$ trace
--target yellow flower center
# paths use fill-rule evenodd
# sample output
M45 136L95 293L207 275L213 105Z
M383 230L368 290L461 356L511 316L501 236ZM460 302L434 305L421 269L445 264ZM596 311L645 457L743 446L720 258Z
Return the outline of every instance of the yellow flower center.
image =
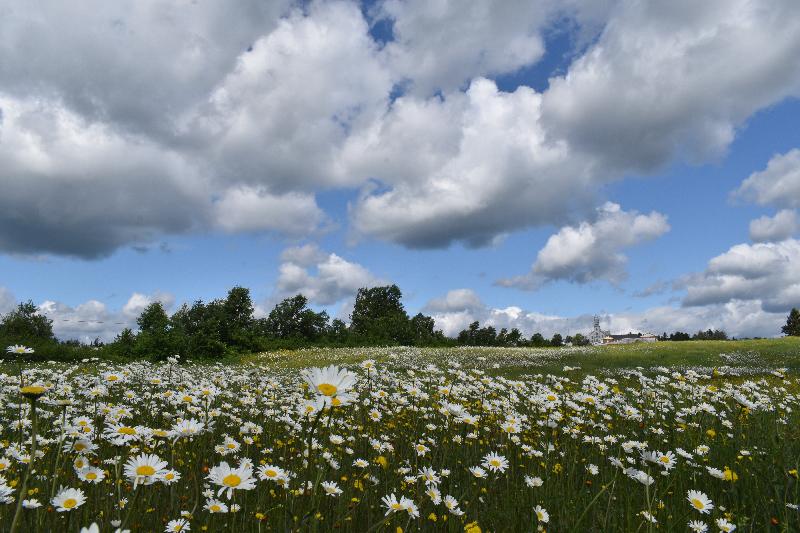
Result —
M491 465L496 467L500 466L500 461L496 459L492 459L490 462Z
M33 385L34 386L29 386L21 387L20 390L21 393L26 396L41 396L46 391L46 387Z
M391 507L392 507L393 510L400 510L403 508L401 504L399 503L392 503Z
M97 474L94 472L90 472L86 474L86 478L90 480L94 480L97 479Z
M216 504L212 504L209 509L213 512L218 512L222 509L221 508L220 506Z
M164 477L166 480L170 480L174 479L175 475L174 474L170 472L171 473L167 473Z
M66 509L70 509L74 508L77 504L77 500L72 498L68 498L62 503L62 507Z
M555 395L550 394L550 395L547 396L547 400L551 401L555 401L557 399Z
M121 434L130 435L136 435L136 431L135 428L125 426L118 428L117 432Z
M136 476L151 476L156 473L156 469L149 465L143 465L136 467Z
M119 377L115 375L111 375L107 377L107 381L112 381L110 382L116 381L120 378Z
M331 402L332 406L337 407L341 405L342 403L342 402L338 397L334 397Z
M264 472L265 476L270 478L278 476L276 471L272 469L269 469Z
M333 396L338 390L336 386L328 383L324 383L317 386L318 389L323 395L328 396Z
M230 487L236 487L241 483L241 479L238 475L234 474L229 474L222 480L224 485Z
M663 463L669 463L670 461L669 457L667 456L663 456L658 459Z
M228 449L234 449L236 448L236 444L234 443L228 443L227 446Z
M696 509L701 510L705 508L705 507L704 503L700 500L696 498L691 500L691 502Z

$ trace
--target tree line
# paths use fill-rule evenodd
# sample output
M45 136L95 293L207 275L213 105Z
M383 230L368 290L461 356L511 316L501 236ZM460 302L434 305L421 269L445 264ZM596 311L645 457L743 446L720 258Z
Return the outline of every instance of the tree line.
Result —
M676 331L668 335L665 331L658 339L662 341L678 341L701 340L730 340L727 334L724 330L716 329L715 330L709 329L705 331L701 330L693 334L680 331Z
M206 303L200 300L182 306L169 317L160 302L154 302L147 306L137 320L138 332L125 328L110 345L119 355L165 358L172 354L193 358L202 357L218 358L235 353L246 353L281 348L295 348L307 346L363 346L396 345L429 346L447 345L450 341L441 331L435 331L433 318L422 314L409 317L402 304L402 293L396 285L385 286L359 289L349 325L339 318L331 320L326 311L317 312L309 307L307 298L301 294L286 298L275 305L267 317L255 318L253 303L248 289L241 287L231 288L226 298Z
M434 319L421 313L409 317L402 303L402 291L395 285L358 289L349 324L338 318L331 320L326 311L318 312L309 307L307 298L301 294L286 298L275 305L267 317L257 318L249 289L239 286L232 288L224 299L185 303L170 315L160 301L153 302L146 306L136 320L136 329L124 328L111 343L103 343L98 339L87 345L74 340L58 341L53 334L52 320L39 313L36 306L30 301L23 303L0 319L0 345L24 344L33 347L39 358L61 358L67 350L74 357L98 356L98 353L128 358L153 358L161 360L173 355L189 358L220 358L231 355L279 349L315 346L377 346L396 345L419 346L448 346L456 343L436 329Z
M231 355L277 349L316 346L381 346L394 345L417 346L521 346L540 347L589 344L589 339L580 333L563 337L558 332L548 339L538 332L526 338L517 328L496 330L492 325L482 326L476 320L452 339L436 329L433 317L419 313L410 317L402 304L402 291L395 285L359 289L349 323L337 318L331 319L325 311L318 312L309 307L307 298L301 293L278 302L266 317L256 318L249 289L239 286L232 288L224 299L186 303L170 315L161 303L156 301L146 306L136 321L137 329L126 328L107 344L98 339L87 345L74 340L58 341L53 333L52 320L40 313L32 301L22 303L0 319L0 346L23 344L35 348L37 356L44 359L64 358L66 352L72 357L87 357L101 354L130 358L146 358L165 359L173 354L188 358L220 358ZM665 341L706 340L728 340L725 331L708 329L691 335L680 331L658 337ZM785 335L800 336L800 312L793 307L782 330Z

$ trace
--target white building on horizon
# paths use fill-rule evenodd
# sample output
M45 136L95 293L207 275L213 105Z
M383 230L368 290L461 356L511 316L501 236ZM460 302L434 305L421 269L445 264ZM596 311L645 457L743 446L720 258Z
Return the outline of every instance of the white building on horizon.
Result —
M636 333L630 332L626 334L613 334L600 328L600 317L596 314L593 318L593 329L588 337L591 345L626 344L640 342L658 342L658 337L650 333Z

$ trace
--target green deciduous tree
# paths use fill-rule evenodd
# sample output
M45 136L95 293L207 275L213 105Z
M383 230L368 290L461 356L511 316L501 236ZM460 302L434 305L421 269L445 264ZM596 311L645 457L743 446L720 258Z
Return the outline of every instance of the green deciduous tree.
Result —
M0 337L13 344L25 344L29 345L45 341L51 341L55 339L52 327L52 320L42 314L38 313L38 308L31 300L18 304L17 308L3 316L0 322Z
M139 331L137 338L135 351L139 356L152 357L161 360L165 359L172 354L173 349L173 344L170 335L170 321L161 302L156 301L147 306L137 320Z
M572 343L577 346L583 346L588 345L590 341L587 337L580 333L576 333L574 337L572 339Z
M536 332L531 336L531 344L535 347L540 347L549 345L549 341L543 337L542 333Z
M249 289L237 286L230 290L222 305L224 312L224 318L222 332L222 341L231 346L246 349L251 348L253 344L254 332L253 328L254 322L253 316L254 308L250 294Z
M123 357L131 357L134 353L136 340L136 336L130 328L124 328L115 338L111 346L112 352Z
M226 344L222 341L226 315L223 302L216 300L206 304L201 300L196 300L190 308L186 303L177 311L173 315L170 320L171 324L170 337L175 344L176 352L183 356L194 357L209 357L214 358L221 357L226 349Z
M318 313L307 307L307 299L303 294L298 295L285 299L277 304L263 323L263 331L267 336L279 339L293 339L315 341L322 337L327 332L329 316L325 311Z
M397 285L385 286L359 289L351 317L351 332L362 341L379 343L410 344L413 338L410 321L401 301L402 293Z
M787 317L787 323L782 327L782 331L785 335L792 336L800 336L800 311L796 308L792 308L792 309Z

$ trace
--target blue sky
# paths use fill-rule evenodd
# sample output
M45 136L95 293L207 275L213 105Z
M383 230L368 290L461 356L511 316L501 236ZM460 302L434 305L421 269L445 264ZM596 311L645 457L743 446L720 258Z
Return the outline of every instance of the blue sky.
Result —
M315 306L345 319L357 287L391 282L400 285L409 312L426 311L450 335L473 320L548 334L587 329L591 313L600 313L609 329L655 331L717 327L739 336L776 335L789 308L800 305L800 151L800 13L796 2L777 2L771 12L755 1L675 3L611 1L593 6L543 1L503 4L406 1L276 3L267 7L177 6L154 0L138 11L125 3L97 8L14 2L0 29L8 37L0 47L0 211L0 313L29 298L53 319L60 337L110 338L154 298L174 307L188 300L221 298L232 285L248 286L262 314L281 298L303 291Z

